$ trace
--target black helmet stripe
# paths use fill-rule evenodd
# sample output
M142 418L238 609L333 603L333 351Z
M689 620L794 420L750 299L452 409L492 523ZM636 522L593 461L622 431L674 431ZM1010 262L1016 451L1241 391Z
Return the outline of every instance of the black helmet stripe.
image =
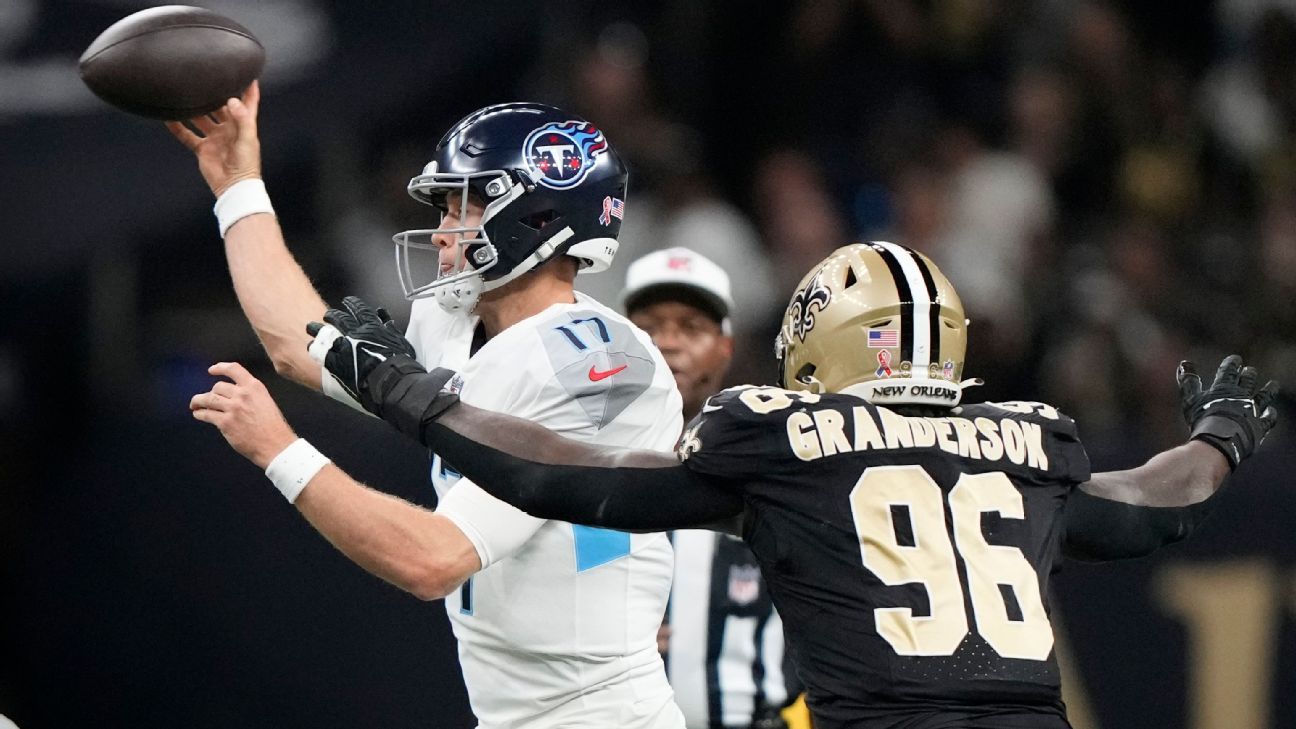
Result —
M911 376L921 378L928 377L928 366L932 362L933 318L933 284L930 289L920 267L921 259L909 249L889 242L879 241L873 243L875 249L884 250L892 256L890 260L883 256L896 282L902 310L902 360L911 362Z
M900 338L901 348L901 360L906 361L912 361L913 357L914 332L913 321L913 297L909 283L894 252L881 244L876 242L869 244L880 256L890 273L897 291L901 314Z
M939 308L937 289L927 261L911 249L905 247L913 257L918 266L924 282L930 304L929 308L930 344L930 363L941 363L940 349L941 333L939 315Z

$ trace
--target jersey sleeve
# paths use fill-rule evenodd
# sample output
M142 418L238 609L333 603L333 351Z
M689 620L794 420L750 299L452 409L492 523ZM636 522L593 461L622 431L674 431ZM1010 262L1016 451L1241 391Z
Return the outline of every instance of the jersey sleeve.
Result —
M1091 478L1091 465L1089 457L1081 441L1076 423L1068 416L1060 414L1064 422L1056 426L1051 433L1052 449L1057 456L1056 461L1050 461L1051 470L1050 475L1063 482L1070 483L1083 483Z
M802 412L805 406L817 401L817 395L771 387L741 386L725 390L711 397L683 433L676 448L678 457L693 472L737 482L794 469L800 462L792 451L786 435L788 417L793 413Z
M474 545L483 569L517 551L546 522L522 511L487 493L470 480L464 478L454 485L440 501L437 511L456 525Z

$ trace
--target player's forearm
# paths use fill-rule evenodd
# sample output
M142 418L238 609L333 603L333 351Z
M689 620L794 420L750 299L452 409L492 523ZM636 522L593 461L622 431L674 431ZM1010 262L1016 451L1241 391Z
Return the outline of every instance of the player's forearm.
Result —
M395 497L369 488L357 482L335 466L325 466L299 495L295 504L306 519L336 548L367 571L424 600L439 599L456 589L480 567L480 560L471 542L446 518Z
M321 387L321 368L308 357L307 346L311 340L304 328L308 322L321 320L327 307L287 247L277 221L271 214L256 214L241 219L228 230L225 239L226 258L239 303L279 374L289 379L317 390Z
M1143 465L1133 469L1093 474L1091 480L1079 486L1083 491L1100 497L1133 505L1157 507L1178 507L1201 503L1216 493L1229 473L1228 462L1218 450L1200 441L1191 441L1185 444L1158 454Z
M1196 440L1157 455L1142 466L1131 470L1096 474L1068 499L1064 515L1065 537L1062 549L1070 557L1089 560L1111 560L1145 556L1164 546L1187 538L1208 515L1213 505L1211 497L1218 491L1228 473L1227 462L1218 450Z
M443 388L455 373L441 368L428 373L406 355L393 355L380 362L365 376L367 397L374 398L372 412L430 448L488 493L537 517L619 529L649 531L697 526L725 519L743 511L741 492L689 472L671 453L599 446L567 439L536 423L466 405Z
M537 517L623 530L650 531L697 527L717 522L740 513L744 504L741 494L697 476L667 453L590 446L558 436L528 421L476 409L461 403L424 429L422 438L448 462L492 495Z

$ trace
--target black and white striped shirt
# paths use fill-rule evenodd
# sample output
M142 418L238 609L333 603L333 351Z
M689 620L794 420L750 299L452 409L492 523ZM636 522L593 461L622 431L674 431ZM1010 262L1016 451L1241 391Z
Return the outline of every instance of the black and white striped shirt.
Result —
M754 555L739 539L711 531L681 530L674 532L675 570L668 617L671 633L667 662L669 679L689 729L747 728L762 717L773 715L800 691L785 653L781 620L773 607Z

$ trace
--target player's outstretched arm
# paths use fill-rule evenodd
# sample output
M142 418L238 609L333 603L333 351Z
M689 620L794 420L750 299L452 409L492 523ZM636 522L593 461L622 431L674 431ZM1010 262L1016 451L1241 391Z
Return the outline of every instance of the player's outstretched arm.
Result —
M426 373L410 358L396 354L378 365L373 379L378 387L368 391L361 401L377 404L379 416L427 446L488 493L536 517L631 531L657 531L682 528L711 528L728 523L744 509L740 490L689 470L673 453L592 445L565 438L534 422L469 406L442 388L455 374L441 368Z
M453 591L482 566L473 542L448 518L360 484L294 434L262 383L236 363L220 363L209 369L211 374L230 378L215 384L210 391L193 396L190 406L194 418L215 425L233 448L262 469L314 527L338 549L369 572L425 600L438 599Z
M1112 560L1144 556L1167 544L1185 539L1213 508L1213 498L1228 473L1227 461L1217 451L1204 443L1193 441L1157 455L1138 468L1123 471L1096 473L1070 496L1066 505L1064 551L1070 557L1088 560Z
M441 368L428 373L409 355L410 347L382 316L357 297L346 297L346 310L329 310L328 326L313 322L308 328L317 337L311 348L322 359L325 374L369 412L429 447L488 493L536 517L618 529L652 531L677 528L711 526L742 513L743 503L740 491L689 470L671 453L595 446L568 439L530 421L469 406L444 389L455 373Z
M216 208L230 272L240 305L278 371L289 379L320 390L320 371L305 352L310 339L302 332L303 323L319 318L327 307L286 245L262 181L257 118L259 103L259 83L254 81L242 99L231 99L225 107L209 115L189 120L203 135L199 136L179 122L166 123L172 134L196 155L201 174L217 199Z
M1067 504L1065 549L1069 555L1087 559L1114 559L1142 556L1164 545L1186 538L1213 508L1215 498L1231 470L1253 453L1276 422L1277 414L1272 405L1278 389L1273 381L1257 389L1259 377L1254 367L1244 367L1241 358L1232 354L1221 363L1212 386L1204 390L1191 362L1182 362L1177 373L1182 411L1191 434L1189 443L1158 454L1142 466L1131 470L1095 474L1074 493Z
M684 528L710 528L741 513L744 505L740 490L691 471L671 453L595 446L565 438L533 422L455 402L413 429L414 418L399 413L404 410L426 412L422 396L410 395L386 402L387 415L406 426L401 430L418 438L489 493L537 517L624 530L651 531ZM443 382L454 373L438 370L421 376Z

